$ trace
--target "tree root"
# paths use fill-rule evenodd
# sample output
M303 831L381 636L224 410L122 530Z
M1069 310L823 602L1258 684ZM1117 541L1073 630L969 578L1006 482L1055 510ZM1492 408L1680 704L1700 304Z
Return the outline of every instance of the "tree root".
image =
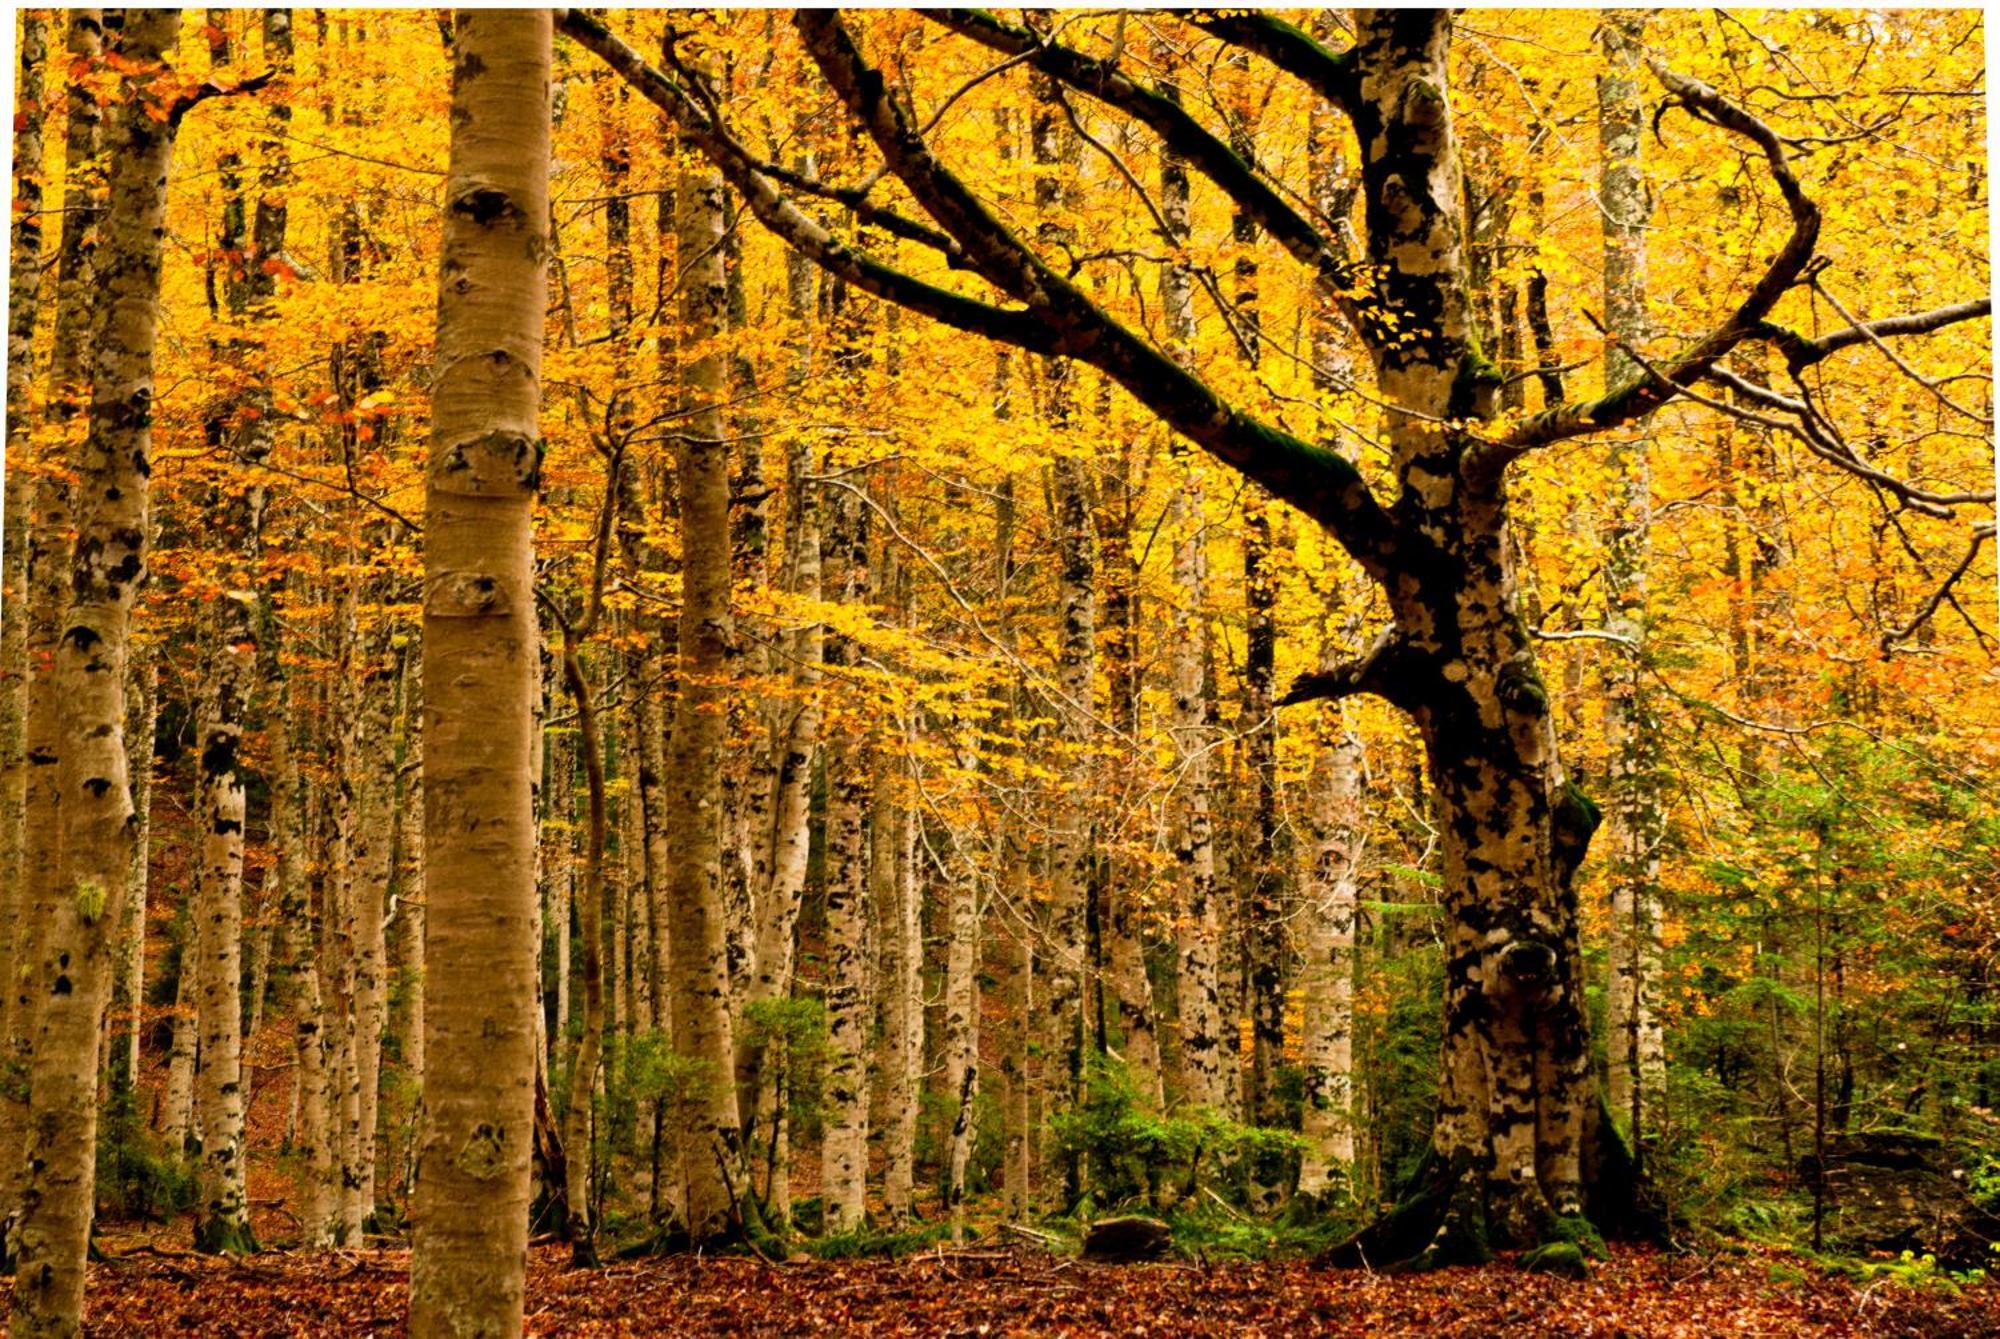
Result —
M1584 1170L1586 1197L1585 1216L1559 1217L1533 1186L1517 1189L1484 1185L1466 1154L1448 1161L1429 1152L1404 1188L1401 1199L1356 1234L1325 1252L1317 1263L1337 1268L1420 1269L1489 1261L1496 1250L1523 1249L1523 1268L1581 1277L1591 1259L1605 1259L1604 1239L1658 1242L1669 1227L1658 1197L1600 1104L1586 1131Z

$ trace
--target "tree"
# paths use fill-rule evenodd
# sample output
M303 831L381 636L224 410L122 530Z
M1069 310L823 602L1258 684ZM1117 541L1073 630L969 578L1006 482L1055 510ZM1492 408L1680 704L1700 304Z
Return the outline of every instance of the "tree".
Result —
M109 198L94 273L104 311L92 367L88 434L76 460L76 525L70 565L70 598L54 653L60 736L66 743L56 770L60 832L54 914L31 961L35 1016L25 1185L22 1193L12 1328L19 1335L75 1335L81 1328L84 1274L93 1199L99 1031L111 984L110 929L121 924L136 827L125 751L126 673L132 606L146 570L154 349L158 331L162 221L175 132L194 100L179 91L166 58L180 31L177 9L130 14L120 42L122 98L111 127Z
M427 1091L414 1216L410 1329L417 1336L518 1333L522 1320L536 1039L534 838L531 748L537 661L531 522L541 463L540 396L547 248L551 21L549 11L467 11L454 15L451 168L446 187L424 536L424 805L430 907L425 944Z
M935 13L935 22L1081 91L1153 128L1299 260L1336 286L1386 402L1393 499L1385 504L1350 463L1243 412L1104 310L993 212L929 144L913 109L834 12L800 12L794 26L855 127L872 140L885 168L937 225L939 247L1014 305L994 305L855 253L790 204L771 169L729 131L694 73L672 61L663 75L590 17L569 11L564 28L677 118L685 135L725 173L765 225L841 279L959 329L1038 352L1071 354L1097 366L1171 426L1325 528L1381 588L1393 620L1362 657L1294 683L1287 704L1375 693L1406 711L1422 736L1442 820L1448 945L1444 1052L1432 1156L1410 1208L1369 1236L1370 1259L1478 1253L1489 1241L1533 1244L1588 1207L1606 1227L1632 1225L1632 1184L1591 1089L1575 877L1598 813L1566 775L1516 588L1506 492L1507 469L1542 446L1628 424L1709 376L1745 338L1787 339L1768 318L1811 261L1821 222L1770 127L1708 86L1657 64L1654 72L1673 100L1740 139L1758 156L1783 202L1790 231L1715 329L1596 398L1554 405L1518 422L1500 422L1500 373L1480 349L1467 302L1462 189L1447 65L1452 23L1441 10L1362 12L1353 48L1337 54L1280 20L1260 15L1198 15L1197 26L1300 77L1348 115L1359 146L1362 257L1298 211L1210 132L1111 62L977 12ZM1983 302L1890 325L1913 332L1984 314Z
M1623 655L1610 666L1605 727L1611 753L1606 805L1614 883L1611 907L1613 931L1608 999L1609 1105L1614 1118L1622 1121L1637 1153L1655 1126L1665 1086L1664 1040L1654 1000L1661 966L1659 880L1663 817L1658 795L1658 722L1652 718L1649 687L1644 681L1647 574L1651 504L1646 425L1641 424L1629 440L1616 438L1614 467L1621 489L1613 496L1605 565L1608 634L1621 638ZM1639 369L1628 349L1642 347L1650 334L1646 309L1645 234L1648 212L1642 160L1644 111L1639 83L1646 26L1643 12L1611 11L1600 28L1608 72L1599 80L1599 125L1603 156L1605 305L1606 327L1618 344L1607 351L1607 382L1630 380Z
M682 612L679 631L681 694L668 750L669 842L675 857L669 884L675 1050L703 1067L690 1128L683 1130L687 1231L698 1242L743 1231L743 1199L748 1190L741 1150L719 825L722 679L731 664L729 477L730 451L721 404L728 389L724 355L711 346L725 331L728 310L722 244L727 219L721 175L692 162L676 185L678 282L683 347L684 428L676 455L682 524L690 538L684 555Z

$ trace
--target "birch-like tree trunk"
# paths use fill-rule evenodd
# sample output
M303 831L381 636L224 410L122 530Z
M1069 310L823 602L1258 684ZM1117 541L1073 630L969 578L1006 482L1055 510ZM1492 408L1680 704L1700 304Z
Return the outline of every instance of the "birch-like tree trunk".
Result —
M683 599L680 626L680 692L668 758L672 978L675 1049L701 1067L701 1081L682 1128L688 1233L697 1242L740 1233L746 1183L741 1152L720 820L725 678L733 670L729 500L730 447L721 406L727 392L725 358L712 346L727 330L727 296L722 245L726 218L722 177L710 167L692 162L682 172L676 189L681 334L685 347L699 353L683 361L684 428L676 453L683 540Z
M1112 999L1105 1012L1116 1018L1118 1045L1134 1088L1148 1105L1159 1109L1164 1096L1153 996L1146 960L1140 871L1115 846L1098 860L1103 893L1100 909L1106 964L1106 986ZM1139 657L1140 574L1132 540L1140 486L1133 478L1133 451L1128 443L1102 473L1103 499L1096 516L1102 563L1106 677L1109 689L1111 727L1124 740L1138 740L1143 668ZM1133 803L1129 796L1120 794L1121 806Z
M879 958L877 978L882 1022L876 1056L883 1115L879 1135L884 1157L883 1198L889 1227L899 1228L909 1221L914 1193L915 1149L923 1026L920 913L913 847L917 825L906 794L908 731L884 732L875 760L875 784L871 812L870 882ZM896 588L907 575L890 565L889 584Z
M944 966L942 1040L945 1099L952 1117L944 1156L944 1201L954 1244L963 1242L966 1174L972 1147L979 1082L979 1021L981 1001L978 974L980 956L978 868L952 838L950 855L944 860L946 949ZM973 758L970 746L960 748L962 764L970 771Z
M1353 1061L1354 996L1358 899L1366 823L1362 781L1364 750L1346 702L1324 706L1317 721L1306 808L1308 855L1298 911L1303 1027L1301 1135L1304 1142L1297 1192L1320 1199L1353 1194L1356 1142ZM1307 135L1315 203L1322 217L1344 224L1352 214L1356 186L1341 150L1330 107L1318 100L1311 110ZM1323 280L1315 289L1318 306L1310 325L1314 386L1325 406L1351 378L1351 360L1333 320L1336 301ZM1358 651L1367 591L1350 576L1338 570L1329 593L1321 662L1331 664ZM1318 436L1321 447L1352 459L1329 415L1323 415Z
M152 79L179 36L180 12L136 10L127 15L120 54L130 63L113 123L110 189L94 275L105 315L94 353L89 436L75 463L77 515L71 566L71 598L55 651L63 745L58 771L61 843L56 911L32 969L39 999L30 1092L30 1118L11 1329L16 1336L74 1335L82 1324L84 1270L93 1202L99 1031L111 984L111 931L122 922L135 828L124 736L130 617L148 551L152 388L167 180L180 105L161 103L167 91Z
M1095 673L1096 559L1088 480L1082 459L1061 453L1051 465L1052 524L1059 567L1056 686L1064 699L1055 710L1066 761L1051 805L1048 866L1049 898L1044 941L1046 988L1041 997L1041 1075L1038 1087L1044 1126L1054 1114L1069 1111L1078 1100L1088 1029L1084 1011L1087 970L1086 903L1092 857L1088 813L1090 803L1082 756L1090 741ZM1038 78L1030 129L1037 205L1046 218L1061 201L1060 168L1068 159L1054 82ZM1041 416L1058 439L1067 436L1072 410L1071 366L1066 360L1053 357L1042 364ZM1081 1168L1072 1158L1055 1175L1044 1157L1041 1186L1044 1202L1056 1210L1067 1206L1081 1191ZM1058 240L1060 227L1051 221L1041 226L1046 241Z
M347 1152L352 1174L344 1174L344 1214L348 1240L357 1246L377 1204L377 1137L383 1035L387 1022L388 967L385 929L393 863L392 835L395 794L393 719L397 665L386 611L377 610L378 625L365 641L366 662L359 672L360 703L355 740L356 822L349 853L354 878L352 886L353 1020L354 1120L352 1144Z
M60 697L53 663L69 594L72 500L66 465L81 449L71 440L89 402L88 347L100 311L91 247L105 204L100 107L83 79L72 79L66 96L63 213L56 258L55 319L49 362L45 422L63 443L57 458L36 461L32 472L10 450L7 488L27 484L30 513L21 540L7 547L24 548L26 713L22 740L24 764L19 892L21 914L7 927L12 937L12 970L7 979L6 1083L0 1085L0 1208L12 1212L24 1183L29 1087L39 995L35 987L43 937L59 911L60 759L67 745L60 727ZM69 10L64 50L71 67L94 68L103 44L99 9Z
M1664 833L1664 809L1659 792L1659 747L1644 665L1651 514L1648 422L1614 438L1610 449L1611 489L1603 571L1607 631L1622 640L1606 663L1604 719L1608 758L1606 815L1611 889L1610 979L1607 986L1609 1107L1641 1154L1647 1137L1657 1134L1665 1083L1664 1037L1654 1000L1661 968L1660 846ZM1640 86L1646 27L1645 11L1607 10L1598 29L1607 69L1598 82L1606 328L1621 345L1640 346L1650 333L1646 307L1646 229L1651 206L1643 171L1645 100ZM1638 374L1639 366L1621 347L1606 351L1605 378L1608 387Z
M200 959L183 967L184 980L191 972L198 983L201 1054L197 1103L202 1137L195 1247L208 1253L254 1251L246 1200L241 1010L244 832L247 809L245 783L240 764L241 735L255 681L256 651L253 596L233 591L215 602L205 708L198 736L202 868L196 914L203 925Z
M196 1136L196 1064L200 1028L197 975L205 955L205 919L197 912L190 916L187 942L183 946L175 997L162 1106L161 1133L167 1149L175 1153L186 1153Z
M865 1223L872 975L868 954L870 750L856 723L849 722L829 738L826 757L825 872L825 929L827 1054L820 1176L828 1232L858 1231ZM866 603L870 588L868 529L860 503L843 489L829 502L828 573L843 603ZM837 671L852 664L859 652L846 636L827 637L824 660Z
M35 373L35 337L42 276L43 128L42 84L46 70L49 19L32 11L21 18L14 131L14 172L11 216L6 401L6 469L4 487L4 540L0 540L0 1062L11 1060L9 1041L21 1031L14 981L23 926L28 915L26 867L27 739L30 669L27 657L28 598L26 554L30 544L32 386ZM10 1095L0 1097L0 1155L11 1167L21 1146L23 1105ZM0 1217L12 1211L14 1172L0 1173ZM7 1090L19 1085L8 1075Z
M1182 469L1182 480L1171 507L1172 575L1175 597L1171 617L1171 734L1179 767L1173 853L1178 873L1177 955L1178 959L1179 1078L1183 1097L1196 1106L1228 1114L1236 1110L1236 1077L1227 1071L1220 975L1222 937L1212 818L1212 755L1216 744L1209 727L1205 686L1209 635L1206 611L1206 521L1204 515L1204 467L1177 438L1171 448ZM1160 269L1160 300L1170 353L1183 363L1191 356L1195 337L1192 272L1184 262L1170 261ZM1176 237L1186 238L1190 225L1190 189L1186 164L1168 151L1161 156L1160 198L1163 218ZM1179 88L1167 84L1163 92L1177 103Z
M532 516L542 452L539 416L547 251L551 19L549 10L462 10L455 14L451 152L446 184L424 549L425 825L432 910L426 929L425 1047L431 1075L415 1198L409 1330L415 1339L518 1334L522 1325L538 1005L536 977L533 776L538 641L532 579Z

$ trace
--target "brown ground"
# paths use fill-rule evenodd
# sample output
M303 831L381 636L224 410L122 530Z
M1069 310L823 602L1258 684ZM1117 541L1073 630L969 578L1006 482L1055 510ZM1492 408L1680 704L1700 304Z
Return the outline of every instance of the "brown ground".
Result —
M989 1336L1422 1336L1449 1339L1495 1336L1909 1336L1927 1339L2000 1335L2000 1287L1982 1286L1964 1293L1881 1284L1865 1288L1828 1280L1775 1283L1765 1256L1697 1258L1624 1250L1580 1284L1497 1266L1402 1277L1318 1270L1299 1264L1096 1266L1025 1252L979 1249L885 1261L769 1265L752 1258L664 1258L615 1263L599 1272L569 1271L562 1247L537 1249L529 1280L528 1332L535 1335L787 1336L796 1335ZM113 1258L93 1268L89 1296L91 1336L386 1336L400 1334L407 1293L407 1254L399 1251L270 1254L236 1262L197 1257L128 1237L103 1243Z

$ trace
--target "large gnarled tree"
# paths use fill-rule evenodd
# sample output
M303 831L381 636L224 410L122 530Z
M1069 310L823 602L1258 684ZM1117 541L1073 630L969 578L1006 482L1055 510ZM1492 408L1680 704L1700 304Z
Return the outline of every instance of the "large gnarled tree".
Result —
M1300 79L1351 122L1359 170L1359 255L1349 254L1346 221L1318 218L1181 105L1122 64L980 11L929 11L934 22L1142 124L1329 287L1371 361L1394 481L1385 501L1351 463L1237 409L1159 347L1113 318L939 157L900 79L874 62L837 11L799 11L796 30L857 131L875 144L883 169L930 219L926 223L759 159L729 128L703 79L680 65L657 71L596 19L566 10L563 27L677 119L685 139L714 162L766 227L841 280L963 331L1096 366L1175 430L1326 529L1381 589L1392 617L1364 656L1301 678L1286 704L1375 693L1410 714L1427 750L1444 839L1448 951L1440 1108L1427 1167L1409 1202L1360 1242L1371 1262L1545 1240L1558 1219L1588 1214L1607 1228L1632 1222L1632 1177L1591 1079L1574 877L1596 823L1596 810L1566 776L1532 638L1517 605L1507 501L1507 469L1539 447L1628 424L1707 379L1728 378L1719 362L1745 339L1774 341L1796 366L1883 336L1930 331L1989 311L1982 300L1806 341L1770 323L1780 298L1810 277L1820 222L1772 129L1701 82L1653 65L1669 100L1743 143L1777 188L1788 225L1755 281L1715 327L1672 358L1645 362L1599 397L1552 404L1533 417L1502 419L1499 372L1480 348L1468 301L1467 225L1448 70L1452 22L1444 10L1359 11L1352 48L1338 53L1272 15L1193 12L1187 23ZM829 194L988 284L999 300L972 296L861 254L794 204L786 193ZM1822 456L1859 472L1812 407L1766 391L1759 407Z

